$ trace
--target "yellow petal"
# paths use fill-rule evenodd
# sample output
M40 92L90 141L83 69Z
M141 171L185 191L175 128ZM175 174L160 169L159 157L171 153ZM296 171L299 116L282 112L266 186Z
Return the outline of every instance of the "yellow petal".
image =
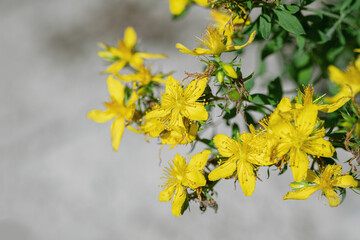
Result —
M232 176L236 170L236 162L234 161L228 161L211 171L209 175L208 174L208 179L211 181L215 181L221 178L226 178Z
M142 57L138 54L140 53L135 53L135 55L134 53L129 61L129 64L136 70L137 70L143 65L143 61L144 61Z
M307 106L303 108L303 109L295 120L295 124L297 131L301 136L305 137L309 136L312 132L314 128L317 118L317 107L314 105L307 105Z
M203 103L192 103L190 106L190 104L186 106L184 110L182 112L183 115L189 119L194 121L207 120L208 118L208 113L205 108Z
M316 173L313 171L309 169L308 168L306 180L310 182L311 182L315 183L320 184L320 180Z
M335 83L340 84L338 85L343 85L346 77L344 73L341 70L336 67L332 65L328 67L329 74L329 78Z
M255 189L256 179L252 165L244 161L239 161L237 168L238 179L245 196L251 196Z
M114 100L122 105L124 104L124 87L122 83L114 78L112 75L110 75L107 80L108 89L111 96Z
M205 186L206 182L204 175L198 171L192 171L187 173L186 174L186 182L182 182L184 186L188 186L193 189L195 189L199 187Z
M125 123L124 118L120 117L117 117L113 122L111 128L111 132L112 146L115 152L116 151L117 151L123 134L125 127Z
M256 34L256 31L253 31L250 36L247 42L244 44L240 46L233 46L235 45L226 46L226 50L229 51L238 50L243 48L247 46L252 43L255 38Z
M188 166L187 169L189 169L189 171L193 171L197 170L198 171L202 171L204 168L207 162L209 156L211 152L210 150L205 150L201 152L196 154L192 157Z
M288 192L283 198L283 200L291 199L300 200L304 200L309 198L309 196L321 188L320 187L319 185L315 185L317 186L305 187L295 191Z
M194 0L196 3L204 7L210 6L209 5L209 4L208 0Z
M175 79L171 76L169 76L166 81L165 90L166 93L170 95L172 95L176 98L179 94L183 93L183 89L180 84L180 82Z
M172 110L170 119L169 123L169 126L173 128L180 128L185 130L185 127L183 122L183 118L178 109L173 109L173 112Z
M137 93L135 91L134 89L131 95L126 104L127 107L130 107L137 101L139 97Z
M112 118L116 117L117 113L113 111L108 109L104 111L98 110L93 110L88 113L87 117L92 120L96 122L101 123L111 120Z
M135 30L131 27L129 27L125 30L124 41L124 42L126 46L128 49L132 49L135 46L137 38Z
M328 199L330 207L335 207L339 205L340 203L340 199L338 195L335 191L330 188L325 188L327 189L323 189L324 192L327 199Z
M176 154L174 159L173 161L174 165L174 169L181 170L185 170L187 166L186 162L184 157L183 157L178 154Z
M343 187L341 188L357 187L359 182L352 177L354 176L348 175L344 175L346 176L342 176L338 177L333 181L332 186Z
M156 109L146 113L145 117L144 117L146 120L155 119L161 118L166 116L171 113L171 108L170 110L166 109L167 110L163 109L159 108L161 109Z
M176 47L179 51L179 52L193 55L197 55L197 54L187 48L183 45L179 43L178 44L177 42Z
M352 98L350 97L341 97L332 104L318 105L318 110L323 112L330 113L335 111L339 108L341 107Z
M185 8L187 4L188 0L169 0L169 7L171 14L176 15L178 15L182 13Z
M191 81L184 91L184 97L187 101L188 103L197 101L201 96L203 93L207 85L207 78L204 78L200 79L195 79Z
M291 147L289 156L290 160L290 167L292 171L294 179L294 181L299 182L300 182L306 178L308 167L309 169L309 162L307 154L297 148L292 148Z
M157 54L149 53L141 52L137 52L136 55L144 59L159 58L167 58L167 56L163 54Z
M172 207L172 211L173 215L179 217L181 214L181 210L184 203L186 199L186 189L180 186L179 185L176 189L175 196L172 202L173 206Z
M219 153L223 156L225 157L229 157L233 155L239 151L239 143L233 139L223 134L217 134L213 139L214 143L218 149Z
M105 73L116 73L120 71L127 63L127 61L123 60L119 60L109 66L105 71Z
M172 197L174 193L176 185L170 185L168 186L160 192L159 197L159 201L169 201Z
M335 150L332 144L328 141L322 138L317 138L319 139L309 140L307 141L302 145L301 150L302 150L308 154L310 154L314 156L331 157L334 154Z

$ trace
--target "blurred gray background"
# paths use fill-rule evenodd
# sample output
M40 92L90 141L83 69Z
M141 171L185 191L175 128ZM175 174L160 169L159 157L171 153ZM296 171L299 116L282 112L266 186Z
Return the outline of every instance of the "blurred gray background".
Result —
M1 106L0 212L0 240L109 240L118 239L247 239L358 239L358 224L360 219L359 196L349 191L345 203L336 208L329 208L327 200L316 193L306 201L283 201L282 196L290 189L288 185L292 178L290 171L281 177L274 174L267 180L265 170L260 171L263 182L258 181L253 197L245 197L238 183L235 190L233 180L221 181L217 186L219 209L216 215L212 209L203 214L193 202L189 211L178 219L171 214L171 203L158 202L161 169L178 152L187 154L190 147L181 147L169 151L164 148L161 153L163 164L159 166L159 152L160 146L156 140L146 143L143 136L126 130L118 152L112 152L110 140L110 123L99 124L87 119L86 114L93 109L102 109L102 102L108 98L106 76L99 74L107 66L97 55L99 41L113 45L121 38L126 27L131 25L137 30L140 50L150 52L167 54L170 59L151 61L154 70L167 72L175 70L174 78L181 79L185 77L184 71L195 72L202 70L198 59L192 56L179 53L174 47L178 41L192 48L195 44L195 35L199 36L209 22L206 10L194 6L185 18L175 21L171 20L167 0L64 0L60 1L42 0L21 1L17 0L0 0L0 43ZM244 73L255 71L258 52L256 44L249 46L243 59ZM229 134L229 129L222 128L222 133ZM257 83L259 90L265 83Z

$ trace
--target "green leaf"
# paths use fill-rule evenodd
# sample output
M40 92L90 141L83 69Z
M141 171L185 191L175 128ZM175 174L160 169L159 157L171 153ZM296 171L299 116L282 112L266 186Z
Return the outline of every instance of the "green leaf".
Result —
M303 49L305 45L306 41L306 38L300 35L298 35L297 34L296 39L299 49Z
M300 8L296 5L281 5L279 8L282 10L287 12L291 14L294 14L300 10Z
M277 78L270 82L268 86L268 89L269 97L273 98L277 103L281 101L283 94L281 82L279 77L277 77Z
M259 24L259 31L261 35L264 39L268 39L270 35L271 31L271 17L265 13L264 13L260 15Z
M289 32L297 35L301 34L305 34L305 32L300 22L296 17L292 15L287 12L274 9L273 11L277 17L278 19L278 21L277 21L282 28Z
M237 141L238 139L238 134L240 131L239 127L235 122L232 127L232 138L236 139Z
M271 97L263 94L253 94L252 97L252 101L250 101L256 104L263 105L276 105L276 101Z
M247 80L244 84L245 89L248 91L249 91L253 88L255 83L254 78L250 78L252 79Z

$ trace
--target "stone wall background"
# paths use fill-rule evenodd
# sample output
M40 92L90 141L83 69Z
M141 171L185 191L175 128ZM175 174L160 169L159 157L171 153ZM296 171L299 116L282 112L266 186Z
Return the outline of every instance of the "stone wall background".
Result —
M158 202L161 169L158 157L160 146L155 140L147 144L142 136L126 130L118 152L112 152L110 141L110 123L98 124L87 119L85 114L92 109L99 108L108 95L105 76L99 74L105 67L104 61L97 57L97 41L113 44L122 37L124 29L129 25L134 27L138 34L142 51L167 53L169 60L152 61L154 70L170 71L175 70L175 78L184 78L183 71L194 72L201 70L201 66L195 57L178 53L174 47L177 42L194 47L194 35L199 35L208 23L207 11L195 6L184 19L172 22L167 0L64 0L60 1L42 0L23 1L19 0L2 0L0 10L0 80L1 116L0 133L0 240L65 240L154 239L310 239L358 239L358 223L360 219L359 197L350 191L344 204L336 208L329 208L325 199L316 194L306 201L283 201L282 197L289 189L288 184L292 179L290 171L283 176L274 175L267 180L265 170L261 172L262 182L258 182L253 196L246 198L237 182L235 190L233 180L221 181L217 189L219 208L217 215L210 209L202 215L196 205L191 204L191 211L178 219L171 214L171 204ZM244 72L250 73L256 70L257 52L256 45L251 45L246 51L247 55L243 59ZM164 149L161 154L165 164L178 151L186 154L189 148L181 147L171 151ZM225 133L229 133L228 129L218 127Z

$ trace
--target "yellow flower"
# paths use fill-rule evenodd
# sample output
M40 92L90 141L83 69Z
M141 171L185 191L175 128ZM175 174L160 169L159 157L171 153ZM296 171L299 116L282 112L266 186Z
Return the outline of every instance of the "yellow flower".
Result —
M240 18L238 15L233 19L231 19L232 16L227 13L228 12L216 10L212 10L210 14L211 16L212 21L216 22L215 26L218 30L220 34L220 35L224 35L227 39L227 44L231 44L232 42L232 36L234 32L234 25L237 25L244 24L244 19ZM245 24L245 26L250 24L250 22L249 18L248 18Z
M199 126L197 123L191 122L190 122L186 119L184 120L185 130L184 129L180 127L176 128L163 132L161 139L162 144L171 145L171 149L172 148L179 144L187 144L195 140L196 138Z
M128 64L134 68L134 69L138 69L143 63L143 59L150 58L166 58L166 56L162 54L153 54L149 53L137 52L134 49L136 42L137 38L136 33L132 27L128 27L125 32L124 36L124 40L118 40L118 48L105 45L102 43L98 44L106 50L98 52L98 55L105 60L112 62L116 61L108 67L105 72L108 73L116 73Z
M216 135L213 140L221 156L228 158L220 166L211 171L208 177L210 181L215 181L221 178L230 178L237 170L237 177L245 195L250 197L255 189L256 171L258 167L256 166L265 166L274 164L274 159L270 156L272 156L273 145L272 141L267 141L267 139L260 135L256 135L252 129L252 133L244 133L239 136L239 142L223 134Z
M323 194L324 194L328 200L331 207L335 207L340 204L340 200L338 194L333 190L339 187L342 188L357 187L359 182L352 177L353 176L347 175L341 176L342 172L342 167L338 165L328 165L323 172L321 178L318 177L314 171L308 170L307 176L306 180L313 183L312 185L303 187L294 191L288 192L283 198L284 200L288 199L292 199L303 200L308 199L310 195L317 191L321 189Z
M137 73L126 75L115 74L116 77L126 82L138 82L140 87L141 86L146 85L150 83L151 82L165 83L165 81L163 78L163 74L159 74L153 75L151 74L151 70L146 68L143 64L138 68Z
M343 97L351 97L357 95L360 91L360 55L356 60L351 63L345 71L342 71L334 66L333 65L329 66L328 70L329 70L330 79L340 87L340 92L335 95L336 96L325 98L325 101L330 102L334 102Z
M104 104L107 109L103 111L101 110L93 110L89 112L87 116L91 119L97 122L102 123L110 120L115 118L112 124L111 129L112 146L115 152L117 151L126 125L132 120L136 107L135 103L139 97L134 90L132 94L128 101L124 105L124 88L123 84L115 79L110 75L107 80L108 89L110 94L110 102L105 102Z
M190 0L169 0L169 6L171 14L176 15L178 15L182 13L187 5L188 5L189 1ZM209 6L209 4L207 0L194 0L196 3L200 5L205 7Z
M200 187L205 186L206 182L205 178L202 172L206 164L208 158L210 154L210 150L204 150L204 151L193 156L190 161L188 165L183 157L177 154L176 155L173 161L173 165L169 162L169 167L164 168L164 178L166 182L161 186L165 189L161 191L159 197L159 201L169 201L173 197L172 204L172 212L176 217L180 216L182 206L184 203L187 195L186 188L189 187L192 189L195 189Z
M312 86L308 86L304 88L304 93L303 93L299 91L300 94L300 98L296 98L297 102L298 102L295 107L295 108L300 109L305 106L310 105L315 105L318 111L329 113L336 111L338 108L342 107L345 103L351 99L351 97L349 96L344 96L339 98L331 104L322 104L318 102L321 100L322 96L314 100L313 98L314 92L314 90Z
M318 124L317 117L317 107L314 105L309 105L304 107L293 120L283 117L274 112L270 117L269 123L262 122L263 126L268 130L268 132L278 137L280 142L277 147L277 157L281 157L288 153L289 154L290 166L292 170L295 181L300 183L306 176L307 170L309 167L309 163L308 154L315 156L331 157L335 150L331 143L323 138L325 135L325 129Z
M162 96L162 102L160 108L154 110L147 113L145 117L146 121L154 118L157 119L161 119L165 122L168 127L172 129L178 127L185 128L183 121L183 117L193 121L208 120L208 114L204 106L204 103L197 102L198 98L201 96L204 91L207 84L207 79L205 78L192 80L185 90L180 84L179 82L172 77L170 75L167 79L165 87L165 92Z
M179 43L176 44L176 48L178 48L180 52L189 54L194 55L221 55L221 53L231 51L238 50L243 48L247 46L254 40L256 33L256 31L253 31L250 36L248 42L240 46L230 45L231 44L226 44L223 42L227 39L224 35L220 34L218 30L214 27L210 25L208 26L205 36L202 37L199 42L200 43L199 48L196 48L192 51L187 48L183 45ZM204 48L200 48L203 47L207 47L208 49Z

